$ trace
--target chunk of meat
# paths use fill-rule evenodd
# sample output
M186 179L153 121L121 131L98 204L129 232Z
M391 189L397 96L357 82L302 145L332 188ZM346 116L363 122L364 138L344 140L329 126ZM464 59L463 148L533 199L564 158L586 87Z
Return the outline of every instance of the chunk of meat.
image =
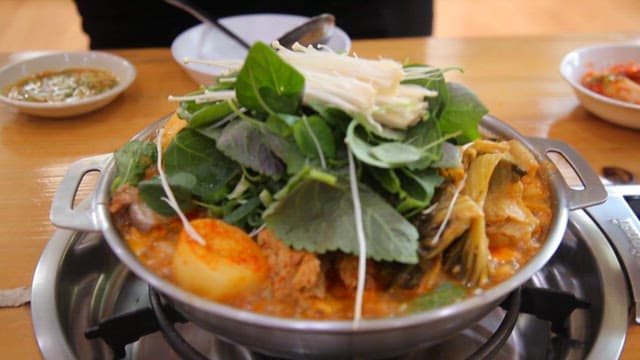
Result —
M118 189L112 196L109 210L112 213L116 213L122 209L129 206L132 203L138 201L138 189L128 184L126 184L118 188Z
M281 241L269 230L262 230L257 237L257 242L266 257L271 269L270 278L272 296L277 299L280 298L307 296L323 297L325 293L325 279L322 270L321 262L315 254L305 251L292 249Z
M113 194L110 206L110 213L115 214L121 211L128 211L128 218L134 227L143 232L147 232L156 225L168 222L169 218L162 216L149 207L139 196L139 193L137 188L127 184L122 186Z
M342 282L346 288L355 292L358 282L359 258L357 256L353 256L342 254L338 254L336 261L336 265L338 270L338 274ZM365 289L367 290L376 288L375 275L375 262L367 260L366 269Z

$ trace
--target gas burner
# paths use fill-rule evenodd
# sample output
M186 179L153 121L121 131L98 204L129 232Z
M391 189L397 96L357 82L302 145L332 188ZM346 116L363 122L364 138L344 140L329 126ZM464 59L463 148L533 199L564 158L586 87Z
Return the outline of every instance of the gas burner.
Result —
M115 257L100 234L59 230L55 231L42 256L35 273L33 285L32 315L36 337L41 351L45 359L76 358L109 359L115 356L127 359L168 359L193 358L274 360L270 357L230 343L184 320L177 312L163 302L147 285L132 274ZM568 230L559 249L547 265L530 279L518 294L511 294L509 299L476 324L445 342L407 354L398 359L405 360L428 358L439 359L531 359L618 358L622 350L628 325L629 297L625 275L605 232L598 227L597 209L591 214L595 221L583 210L571 212ZM178 355L174 349L186 344L192 353ZM110 338L109 333L119 335ZM160 321L155 315L160 312Z
M109 346L116 358L122 358L126 356L126 345L133 343L144 336L160 331L171 348L183 359L199 360L208 358L194 347L175 329L174 324L188 322L174 308L163 302L160 295L149 287L149 307L110 317L101 321L95 326L88 329L85 333L86 339L93 339L100 338ZM493 334L477 349L468 357L472 359L493 359L510 336L515 327L520 313L530 314L541 320L549 321L551 331L558 336L570 341L568 324L571 313L577 309L588 309L590 304L577 298L573 294L549 289L529 287L525 286L516 290L499 306L505 310L502 321ZM414 353L407 356L416 356Z
M183 323L187 321L175 310L170 305L163 303L159 294L149 287L149 297L150 307L133 311L125 314L113 316L88 329L84 334L87 339L100 338L108 344L116 358L123 358L126 354L125 346L136 341L146 335L160 331L169 345L182 359L195 360L207 359L204 355L187 341L174 326L176 322ZM515 327L518 314L521 309L521 288L511 293L501 305L506 311L503 319L496 331L469 357L475 359L488 359L493 357L507 340ZM544 292L524 291L529 294L528 307L534 314L538 311L544 316L552 314L543 300ZM570 311L562 314L555 312L551 316L561 324L565 324ZM585 302L573 301L575 305L584 307ZM569 299L576 299L569 294L561 294ZM568 304L562 308L567 309L573 305ZM254 357L262 357L259 353Z

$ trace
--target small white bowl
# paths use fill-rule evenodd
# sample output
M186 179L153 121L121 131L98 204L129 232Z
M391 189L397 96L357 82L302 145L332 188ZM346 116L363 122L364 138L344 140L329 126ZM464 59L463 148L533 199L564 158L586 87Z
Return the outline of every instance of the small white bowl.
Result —
M560 64L560 72L567 82L572 86L577 97L585 108L602 119L628 128L640 129L640 105L633 104L601 95L588 89L581 84L581 76L590 71L604 71L616 64L625 64L631 62L640 63L640 44L635 43L619 43L615 44L606 44L590 46L577 49L565 55Z
M95 110L108 104L131 85L136 76L135 67L128 61L118 56L102 52L89 51L87 52L63 52L40 56L10 64L0 69L0 101L6 104L17 108L20 112L45 117L53 117L57 118L78 115ZM32 75L46 71L59 71L67 68L94 68L110 71L118 80L118 84L113 88L97 95L72 101L42 103L16 100L3 95L8 87L20 80Z
M175 60L196 83L207 85L212 83L217 75L224 71L224 68L199 64L186 64L182 61L186 58L206 60L243 60L247 54L247 50L217 28L206 24L200 24L186 30L176 37L172 43L171 50ZM295 15L281 14L252 14L248 15L240 15L221 18L220 22L249 44L259 41L269 44L288 31L308 20L308 17ZM332 35L326 45L337 52L349 52L351 45L351 41L349 37L342 29L335 27Z

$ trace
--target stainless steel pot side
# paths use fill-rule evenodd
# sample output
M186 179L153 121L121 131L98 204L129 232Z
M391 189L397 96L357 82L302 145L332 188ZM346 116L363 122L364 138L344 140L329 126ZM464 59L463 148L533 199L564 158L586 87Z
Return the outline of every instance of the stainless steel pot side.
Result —
M393 318L362 320L356 328L352 321L322 321L282 318L253 313L213 302L188 292L155 274L140 263L112 223L109 211L110 186L115 174L113 155L107 154L82 159L72 164L60 185L52 203L51 220L58 227L84 231L101 232L116 255L130 270L157 290L187 318L196 324L227 340L263 353L281 357L310 358L382 358L402 354L414 349L440 342L475 323L497 306L507 295L521 285L546 264L559 246L566 228L569 211L603 202L607 194L598 177L583 158L565 143L546 139L525 138L508 125L491 116L487 116L481 121L482 130L491 136L522 141L540 161L551 166L540 167L547 173L552 194L553 217L547 238L537 255L509 279L461 302L416 314ZM95 171L101 172L89 209L73 209L71 205L78 187L85 174ZM577 173L584 186L581 190L569 187L549 158L550 153L560 154ZM162 119L135 136L140 139L147 138L166 119Z

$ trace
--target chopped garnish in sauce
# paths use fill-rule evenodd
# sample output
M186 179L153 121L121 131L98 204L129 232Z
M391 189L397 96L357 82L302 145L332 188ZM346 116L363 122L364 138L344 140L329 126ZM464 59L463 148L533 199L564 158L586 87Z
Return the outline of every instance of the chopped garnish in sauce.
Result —
M8 87L4 93L10 98L16 100L34 102L65 102L74 101L103 93L115 87L118 83L118 79L109 71L92 68L70 68L59 71L46 71L27 77Z

